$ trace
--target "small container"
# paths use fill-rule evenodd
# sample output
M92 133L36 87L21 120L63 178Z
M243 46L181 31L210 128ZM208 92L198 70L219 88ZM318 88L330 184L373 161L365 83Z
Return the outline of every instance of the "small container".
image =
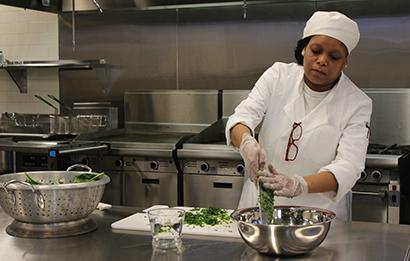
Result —
M148 216L151 228L152 236L152 245L154 250L180 249L182 245L182 242L180 236L182 229L185 214L184 210L176 208L160 208L156 209L148 210Z

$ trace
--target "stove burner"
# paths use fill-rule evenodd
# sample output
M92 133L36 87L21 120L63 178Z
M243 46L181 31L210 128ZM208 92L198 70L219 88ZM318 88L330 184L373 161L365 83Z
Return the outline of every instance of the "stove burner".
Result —
M373 154L402 155L408 153L406 152L410 152L410 145L399 145L395 144L387 146L386 145L378 144L369 144L367 151L368 154Z

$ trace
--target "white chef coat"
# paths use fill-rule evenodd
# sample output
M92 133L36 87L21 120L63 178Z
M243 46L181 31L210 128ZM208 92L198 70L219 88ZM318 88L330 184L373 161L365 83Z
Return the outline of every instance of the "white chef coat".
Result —
M226 128L227 145L231 145L230 134L230 129L239 122L251 128L253 135L255 129L263 119L259 135L259 144L265 149L268 159L279 173L290 176L299 175L303 176L325 171L329 171L333 173L338 183L338 192L310 193L291 198L281 197L275 197L275 205L295 205L322 208L334 211L339 219L350 220L351 202L351 190L364 168L369 132L369 125L372 108L372 100L364 93L343 73L338 82L329 92L325 98L310 112L305 112L305 101L303 93L303 67L294 63L275 63L266 70L256 83L249 96L238 105L234 114L229 117ZM285 161L285 154L292 125L296 122L301 122L302 134L301 139L295 142L299 149L298 155L294 161ZM243 188L239 207L250 207L256 205L257 196L255 187L248 177Z

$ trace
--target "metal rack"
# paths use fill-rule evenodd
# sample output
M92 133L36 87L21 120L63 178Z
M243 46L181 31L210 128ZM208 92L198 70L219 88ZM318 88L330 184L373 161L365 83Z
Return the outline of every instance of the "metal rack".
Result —
M109 78L109 72L108 67L104 59L97 60L68 60L46 61L8 61L3 64L0 64L0 69L5 69L16 84L20 91L20 93L27 93L27 83L28 75L27 70L33 68L59 68L59 70L81 70L94 69L96 73L98 78L102 80L104 87L106 91L111 88Z

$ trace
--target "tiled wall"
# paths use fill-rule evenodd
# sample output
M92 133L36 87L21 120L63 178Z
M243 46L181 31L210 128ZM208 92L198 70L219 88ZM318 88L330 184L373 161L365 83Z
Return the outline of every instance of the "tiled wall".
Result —
M59 56L58 49L58 16L57 14L12 7L4 5L0 5L0 50L3 51L5 59L12 61L28 60L58 60ZM28 93L21 93L5 69L0 69L0 113L6 112L35 113L53 113L53 109L40 101L33 96L36 94L45 97L49 94L59 97L59 90L58 69L28 69Z

